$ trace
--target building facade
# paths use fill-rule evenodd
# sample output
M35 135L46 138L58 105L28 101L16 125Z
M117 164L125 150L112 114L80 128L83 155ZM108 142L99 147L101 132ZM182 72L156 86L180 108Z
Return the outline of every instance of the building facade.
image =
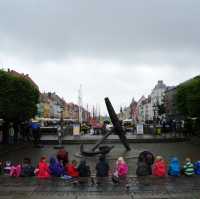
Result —
M162 80L159 80L152 91L150 96L151 98L151 104L149 117L151 121L152 120L156 117L157 119L158 115L157 105L160 105L164 103L164 100L165 92L167 88L167 87L163 82Z
M57 119L61 118L61 114L63 114L63 118L65 119L69 119L76 120L78 121L79 117L79 106L76 104L72 103L68 103L62 98L58 96L55 92L53 93L47 92L49 93L41 93L40 98L40 102L38 105L38 117L47 118L57 118ZM88 111L83 108L82 109L83 122L89 120L90 114Z

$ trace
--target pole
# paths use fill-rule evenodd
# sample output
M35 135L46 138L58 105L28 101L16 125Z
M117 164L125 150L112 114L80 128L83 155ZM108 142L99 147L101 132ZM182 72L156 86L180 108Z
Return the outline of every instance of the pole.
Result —
M64 109L63 111L64 107L62 104L60 107L61 111L59 112L61 113L60 118L60 128L57 129L58 137L58 145L53 148L58 149L64 148L62 145L63 130L63 113Z

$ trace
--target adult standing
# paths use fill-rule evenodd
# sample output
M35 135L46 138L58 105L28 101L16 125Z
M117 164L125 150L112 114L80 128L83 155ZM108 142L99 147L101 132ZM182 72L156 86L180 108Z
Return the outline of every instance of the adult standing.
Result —
M14 144L14 137L15 133L13 125L13 123L10 123L9 126L9 144Z
M25 122L21 122L20 125L20 134L22 138L23 142L25 142Z
M37 148L39 146L40 138L40 127L39 123L35 122L32 122L31 127L32 133L34 140L34 144Z
M20 130L19 125L18 123L14 123L13 127L14 129L14 133L15 131L14 136L14 143L18 143L19 134Z

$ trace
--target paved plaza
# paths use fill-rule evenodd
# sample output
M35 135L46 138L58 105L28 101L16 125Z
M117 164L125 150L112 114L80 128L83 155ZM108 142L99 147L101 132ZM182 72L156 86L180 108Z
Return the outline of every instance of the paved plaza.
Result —
M165 199L172 198L185 199L183 198L192 199L200 199L200 176L188 177L179 177L175 178L171 177L161 178L151 177L139 178L135 175L137 156L142 150L150 150L156 155L162 155L166 160L168 162L172 156L177 156L183 164L185 157L191 157L193 161L199 160L200 156L199 152L200 148L199 142L193 141L173 143L130 143L132 151L125 152L123 145L119 143L113 144L115 146L107 158L109 162L111 169L114 168L115 162L118 156L124 156L129 166L129 174L128 181L129 189L126 188L126 185L114 185L110 178L105 180L103 184L97 185L95 175L95 165L98 159L99 158L87 158L88 163L91 167L93 180L89 180L89 182L84 185L74 185L72 182L68 182L58 178L53 178L49 180L37 180L35 177L31 178L11 178L7 176L0 176L0 199L22 199L26 198L35 199L63 199L61 198L78 199L90 198L99 199L105 199L109 198L114 199L122 198L133 199L159 199L157 198ZM46 145L42 148L35 148L30 144L26 144L15 149L13 146L10 151L5 149L5 153L0 153L0 159L7 160L11 160L14 162L20 162L25 157L31 157L35 166L38 162L39 158L43 155L47 155L49 157L56 155L57 151L54 147L54 145ZM75 159L79 161L81 158L76 155L79 152L80 146L79 144L67 144L63 146L69 153L70 160ZM86 149L92 148L93 144L85 144ZM3 151L3 147L1 145L1 151Z
M123 185L113 185L111 181L105 181L103 185L98 185L89 183L82 185L74 185L73 183L64 181L62 179L38 180L35 178L18 178L0 177L0 199L22 199L26 198L35 199L58 199L56 198L82 199L86 198L88 199L93 198L97 199L104 198L119 199L123 198L132 199L159 199L157 198L166 199L170 198L185 199L200 199L200 178L197 176L190 178L184 177L174 178L170 177L162 178L149 177L141 178L129 177L129 190Z
M180 142L188 140L188 138L184 137L182 136L184 135L172 135L171 133L159 135L147 134L139 135L131 133L127 133L126 136L130 144L131 143L154 143L167 142L165 143L174 142ZM71 144L88 143L93 144L95 143L103 137L102 135L94 135L84 134L86 135L79 136L65 135L63 138L63 143L66 144ZM41 137L41 142L45 144L54 144L58 143L58 138L57 134L43 133ZM118 135L112 134L103 142L106 143L121 143L121 142Z

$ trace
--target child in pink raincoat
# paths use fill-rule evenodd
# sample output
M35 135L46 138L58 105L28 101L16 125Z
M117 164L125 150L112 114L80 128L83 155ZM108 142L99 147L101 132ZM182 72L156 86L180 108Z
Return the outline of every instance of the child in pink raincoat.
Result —
M124 160L123 157L119 157L116 163L116 167L112 177L113 182L115 183L126 182L126 178L128 173L128 166Z
M124 160L123 157L119 157L116 164L116 170L117 172L119 177L126 177L128 173L128 166Z
M12 165L11 168L10 172L10 176L15 177L19 177L21 173L21 169L22 171L21 166L20 164L14 164L16 165Z

